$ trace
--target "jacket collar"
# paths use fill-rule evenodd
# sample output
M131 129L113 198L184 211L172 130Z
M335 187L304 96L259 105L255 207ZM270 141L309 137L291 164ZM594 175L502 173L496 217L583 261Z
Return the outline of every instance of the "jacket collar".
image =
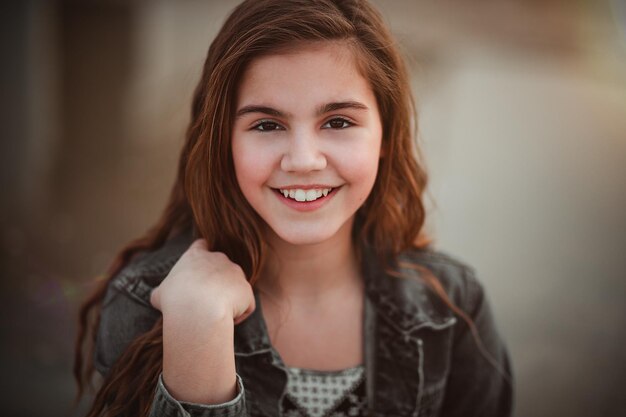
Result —
M363 243L361 266L365 283L365 308L373 311L364 311L365 319L374 320L383 320L398 334L408 334L424 327L435 329L447 327L454 321L452 313L432 290L427 286L419 272L411 268L400 267L402 261L420 265L423 254L417 250L402 254L399 258L399 262L391 266L388 270L401 274L402 278L390 274L381 264L369 245ZM244 321L235 327L235 353L243 355L248 355L272 349L262 312L261 303L257 292L255 291L256 310Z
M427 265L428 251L413 249L400 255L398 261L386 268L382 265L371 246L366 243L361 243L361 269L365 283L366 307L371 309L376 320L385 320L396 333L410 333L422 327L438 328L447 326L453 318L452 313L439 298L425 283L420 273L414 269L402 267L402 261L415 265ZM192 242L194 238L191 229L167 241L162 247L139 258L122 271L116 280L115 285L126 290L139 301L149 305L150 290L161 281ZM258 295L255 290L256 310L244 321L235 327L235 351L240 354L247 355L257 352L270 350L271 346ZM397 277L398 272L403 278Z

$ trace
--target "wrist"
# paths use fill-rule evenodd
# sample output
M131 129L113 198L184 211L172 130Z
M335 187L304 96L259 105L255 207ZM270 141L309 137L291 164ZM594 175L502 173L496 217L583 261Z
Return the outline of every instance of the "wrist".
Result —
M205 298L205 300L195 302L181 297L182 301L175 304L171 304L167 306L162 311L164 322L167 321L175 325L183 325L186 323L204 323L207 325L216 324L224 322L233 321L233 311L228 307L212 301L207 303Z
M234 389L236 380L234 354L234 325L232 319L226 316L219 319L205 320L188 320L184 322L174 322L164 319L163 332L163 380L174 397L181 401L209 404L221 403L232 399L236 393Z

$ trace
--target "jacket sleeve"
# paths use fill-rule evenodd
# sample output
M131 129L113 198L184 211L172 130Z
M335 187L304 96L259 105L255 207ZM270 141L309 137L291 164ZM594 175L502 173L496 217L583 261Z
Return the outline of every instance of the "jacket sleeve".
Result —
M154 399L151 408L150 417L241 417L248 416L246 409L245 397L243 384L239 375L237 375L237 396L232 400L222 404L209 405L178 401L171 396L163 383L162 374L160 374L157 385Z
M505 346L497 331L489 303L481 284L475 278L472 270L468 268L465 272L464 283L465 288L463 300L458 305L469 317L476 327L479 340L475 340L470 328L464 320L460 320L454 336L451 370L446 387L441 416L446 417L507 417L511 415L513 403L513 380L509 355Z
M102 304L99 326L97 330L94 357L94 366L103 376L107 376L112 366L135 338L151 329L161 315L159 311L142 303L125 292L110 283Z
M109 285L102 307L100 323L97 333L94 366L103 377L107 376L112 366L133 339L149 330L160 316L158 310L146 305L119 288ZM161 373L155 388L155 393L149 417L247 417L244 387L241 378L237 374L237 396L232 400L225 403L210 405L190 403L178 401L170 395L163 382Z

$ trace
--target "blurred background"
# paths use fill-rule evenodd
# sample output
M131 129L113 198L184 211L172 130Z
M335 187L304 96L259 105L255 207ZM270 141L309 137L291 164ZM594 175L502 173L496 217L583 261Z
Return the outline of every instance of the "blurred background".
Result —
M511 350L516 380L516 416L626 416L626 354L626 61L626 3L620 0L511 0L421 1L377 0L377 4L394 31L409 60L420 118L420 140L430 174L428 230L435 236L437 247L475 266L491 300L498 325ZM5 416L53 416L82 415L87 398L76 411L69 408L76 391L71 374L77 308L122 245L141 234L157 219L173 182L177 158L189 117L190 99L209 44L234 3L229 1L27 1L1 2L0 185L3 197L0 207L0 369L0 408Z

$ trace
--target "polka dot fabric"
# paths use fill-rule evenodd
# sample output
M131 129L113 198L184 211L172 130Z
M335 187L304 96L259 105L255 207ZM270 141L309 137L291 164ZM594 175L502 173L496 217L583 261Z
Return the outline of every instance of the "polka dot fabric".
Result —
M361 365L356 367L338 371L321 371L296 368L288 368L288 374L287 391L282 403L282 415L286 417L353 417L365 415L365 400L364 367Z

